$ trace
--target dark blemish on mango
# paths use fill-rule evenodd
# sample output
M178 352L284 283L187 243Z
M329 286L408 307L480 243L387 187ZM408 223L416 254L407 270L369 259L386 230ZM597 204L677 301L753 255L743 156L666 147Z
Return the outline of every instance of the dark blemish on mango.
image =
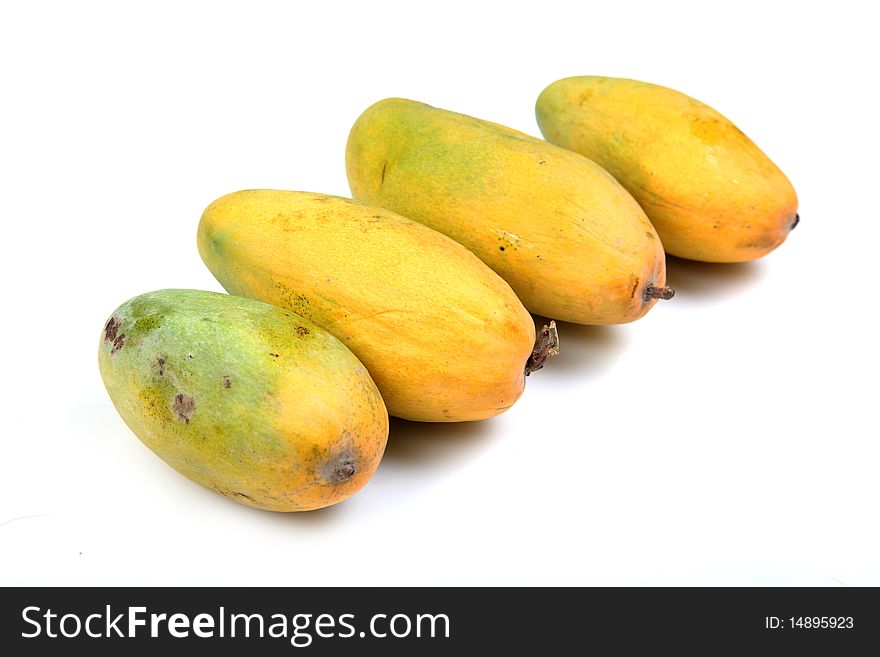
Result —
M121 324L121 320L119 320L115 317L111 317L107 322L104 329L104 343L112 343L116 338L118 329Z
M789 228L789 230L793 230L798 224L800 220L799 215L800 214L796 214Z
M176 415L178 422L184 422L188 425L194 412L195 406L195 402L194 397L180 393L173 398L172 409Z
M277 353L270 353L269 355L273 357L277 358L281 355Z
M247 500L252 503L257 504L254 498L246 494L239 491L228 491L224 489L218 488L214 488L218 493L223 496L232 499L236 499L238 498Z
M738 248L766 250L774 248L777 244L778 240L775 236L767 234L767 235L758 236L751 240L746 242L742 242L736 245Z
M353 439L349 431L343 430L339 438L329 453L323 451L316 448L313 454L313 458L318 461L316 473L319 479L332 485L344 484L352 479L358 470L357 461L357 453L353 445Z
M166 361L165 357L158 357L155 362L157 368L158 374L160 377L164 375L164 368Z
M299 315L306 317L311 317L312 313L309 300L305 295L296 293L286 286L280 283L276 283L275 286L278 290L282 301L284 305L292 310Z
M380 180L380 185L384 183L387 167L388 162L386 161L385 161L382 168Z
M355 474L357 470L356 461L353 454L349 451L346 451L320 466L320 473L323 479L332 484L342 484L348 482Z
M296 333L301 337L303 337L310 334L310 332L308 328L304 326L297 326L296 329Z
M505 247L504 246L500 246L499 249L500 251L504 251L505 249Z
M121 349L122 349L125 343L125 333L119 333L113 341L112 347L110 352L111 356Z
M648 231L645 232L646 236L652 239L656 239L656 236L652 233Z
M544 159L542 159L538 161L539 166L540 165L542 165L546 164L546 160Z
M190 360L194 359L194 354L190 352L189 351L186 355L186 357L189 361Z
M226 389L230 389L232 386L232 381L230 376L228 375L224 375L223 378L223 387Z
M633 277L633 285L631 293L631 299L634 299L636 294L639 282L638 278Z

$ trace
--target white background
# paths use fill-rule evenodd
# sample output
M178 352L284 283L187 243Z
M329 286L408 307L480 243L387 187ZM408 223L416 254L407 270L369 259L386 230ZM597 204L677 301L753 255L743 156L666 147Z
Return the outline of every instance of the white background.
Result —
M358 584L683 584L880 585L877 305L880 301L876 61L880 61L874 24L856 2L664 3L445 3L145 3L5 3L0 11L0 218L2 222L2 446L0 452L0 584L328 585ZM522 401L499 419L460 426L393 423L387 455L369 486L335 508L304 514L274 514L239 506L188 482L144 448L116 414L99 380L96 356L101 326L116 305L141 292L173 286L220 290L196 254L195 229L202 209L221 194L244 188L287 188L347 195L343 156L348 129L363 108L386 96L403 96L537 133L532 104L546 84L574 73L627 76L672 86L705 101L729 116L777 162L800 192L802 223L783 246L760 262L733 267L670 261L669 280L679 293L635 324L616 327L561 326L562 356L529 379Z

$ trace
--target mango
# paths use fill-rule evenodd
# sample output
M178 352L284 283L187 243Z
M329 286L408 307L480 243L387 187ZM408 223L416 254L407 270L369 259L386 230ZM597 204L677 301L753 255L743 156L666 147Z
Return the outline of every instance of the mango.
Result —
M369 369L391 414L411 420L447 422L484 419L505 411L520 397L536 336L534 322L508 285L462 246L435 231L386 210L339 197L296 191L250 190L231 194L214 201L204 212L198 228L198 245L203 261L227 291L288 308L322 326L348 346Z
M665 256L660 240L639 204L606 171L586 158L505 127L410 100L386 98L367 109L355 122L347 142L346 169L353 197L392 210L445 234L467 247L510 284L528 310L536 314L582 324L608 324L629 322L643 316L659 298L668 298L672 291L665 287Z
M185 477L236 502L253 507L276 511L305 511L335 504L354 494L367 483L383 455L388 433L388 416L379 393L365 368L341 342L319 327L289 311L253 300L194 290L165 290L136 296L115 310L102 329L99 353L100 372L112 402L128 426L146 446Z
M536 114L541 131L548 141L581 154L599 163L621 182L640 203L658 231L667 252L685 258L710 262L742 262L757 259L779 246L799 220L797 196L787 177L757 146L729 120L707 105L671 89L635 80L591 76L565 78L548 86L537 99Z

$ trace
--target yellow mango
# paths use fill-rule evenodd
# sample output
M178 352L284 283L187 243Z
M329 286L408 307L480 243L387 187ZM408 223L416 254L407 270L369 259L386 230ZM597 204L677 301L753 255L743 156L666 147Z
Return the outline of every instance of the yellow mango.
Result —
M99 370L111 400L123 419L145 445L186 477L228 498L245 505L275 511L305 511L334 504L354 494L367 483L382 457L388 433L388 416L379 393L365 368L341 342L319 327L289 311L250 299L194 290L165 290L137 296L117 308L104 325L99 348Z
M665 260L662 245L647 217L631 195L602 168L582 156L496 124L404 99L385 99L367 109L354 124L347 143L346 162L348 180L354 197L392 210L446 234L469 249L508 282L530 312L581 324L607 324L628 322L643 316L660 297L668 299L672 291L665 287Z
M540 129L548 141L593 159L617 178L640 203L656 228L668 253L685 258L711 262L742 262L759 258L779 246L798 222L796 191L781 170L734 124L709 106L672 89L627 79L587 76L561 79L542 91L535 108Z
M251 190L229 194L212 203L204 212L198 230L198 249L207 266L227 291L288 308L322 326L348 346L369 369L392 415L419 421L455 421L484 419L505 411L522 395L526 371L535 343L535 323L507 284L463 247L440 233L388 211L344 198L304 192Z

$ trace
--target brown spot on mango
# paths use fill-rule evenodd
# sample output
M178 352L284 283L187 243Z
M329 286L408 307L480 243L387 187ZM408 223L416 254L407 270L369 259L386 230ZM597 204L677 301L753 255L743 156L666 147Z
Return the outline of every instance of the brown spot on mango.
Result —
M116 338L117 332L121 322L116 317L112 317L105 323L104 334L104 343L112 343Z
M111 354L114 354L118 351L124 347L126 337L125 333L118 333L113 341L112 347L110 351Z
M336 485L348 482L355 474L357 470L357 462L353 453L347 451L333 456L333 458L322 464L319 471L326 482Z
M173 398L172 409L176 415L178 421L189 424L195 409L195 400L192 396L180 393Z

